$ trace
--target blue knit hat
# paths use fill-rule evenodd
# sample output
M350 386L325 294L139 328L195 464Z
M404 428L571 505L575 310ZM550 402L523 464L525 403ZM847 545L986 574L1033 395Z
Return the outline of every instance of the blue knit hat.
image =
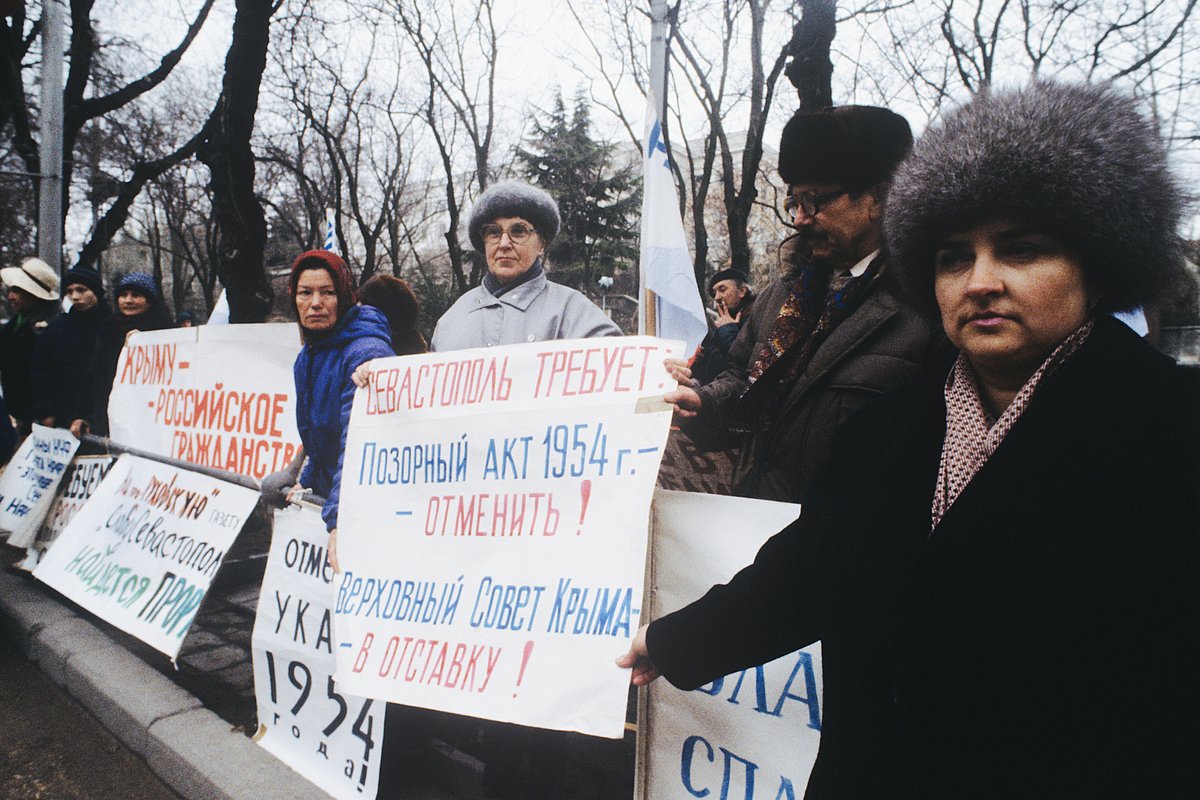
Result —
M146 273L134 272L126 275L118 284L116 288L116 294L119 294L126 289L133 289L142 293L149 297L161 299L156 285L152 276Z

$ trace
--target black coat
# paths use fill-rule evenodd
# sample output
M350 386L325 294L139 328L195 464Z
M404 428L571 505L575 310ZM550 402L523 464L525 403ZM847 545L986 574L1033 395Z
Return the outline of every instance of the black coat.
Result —
M113 312L102 300L90 309L82 312L73 306L70 311L55 318L39 338L36 346L33 367L32 403L35 421L53 416L56 426L67 427L75 419L86 419L91 415L92 393L90 383L91 369L101 328Z
M936 328L900 300L891 276L886 270L858 307L835 327L816 350L807 366L788 390L768 429L731 437L729 429L741 397L748 387L747 377L756 356L766 344L780 310L798 279L794 267L788 275L767 286L760 294L729 351L727 371L698 390L703 405L699 417L681 423L682 430L704 450L725 449L741 443L740 460L733 477L735 495L790 502L804 502L806 490L828 461L836 433L852 415L883 393L918 379L922 370L942 339ZM781 247L781 259L786 263L797 260L793 237Z
M653 623L647 635L651 659L672 683L687 689L821 639L825 675L822 742L806 798L1199 797L1200 791L1200 383L1195 372L1176 367L1116 321L1104 318L1077 353L1044 380L1009 434L930 534L930 510L946 422L941 379L882 398L848 426L829 469L797 522L766 542L752 565L687 608Z
M137 316L127 316L117 312L110 315L100 327L94 358L88 380L92 395L90 403L91 412L86 418L94 434L104 436L109 434L108 408L109 396L114 383L121 353L130 332L159 330L173 327L173 323L161 301L156 297L152 299L148 310Z
M9 414L24 423L35 422L33 396L33 369L36 345L38 341L48 328L51 321L58 315L60 308L57 300L38 301L36 314L20 317L14 317L0 326L0 384Z

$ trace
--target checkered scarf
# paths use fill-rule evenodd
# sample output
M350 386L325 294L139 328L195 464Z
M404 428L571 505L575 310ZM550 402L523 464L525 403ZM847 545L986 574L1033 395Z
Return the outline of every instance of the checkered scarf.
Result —
M931 531L936 528L949 508L974 476L995 451L1027 407L1040 382L1075 352L1091 333L1095 322L1089 320L1060 343L1026 382L999 418L993 421L982 401L974 373L964 355L960 353L946 381L944 393L947 413L946 429L931 512Z

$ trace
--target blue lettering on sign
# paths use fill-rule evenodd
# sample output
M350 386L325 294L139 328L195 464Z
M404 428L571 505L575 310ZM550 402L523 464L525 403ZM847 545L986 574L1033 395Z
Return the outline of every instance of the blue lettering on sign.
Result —
M538 604L545 589L545 586L513 585L495 584L489 575L481 581L470 616L469 623L472 627L490 629L532 631ZM522 613L528 607L528 617Z
M726 702L740 706L739 695L747 675L752 669L754 676L754 710L758 713L781 718L787 700L797 700L806 707L808 715L807 726L816 731L821 731L821 717L817 684L811 655L802 649L796 653L796 661L782 689L773 702L769 702L767 682L764 667L759 666L736 673L737 678ZM728 675L695 690L714 697L720 696ZM803 694L798 694L792 690L799 680L803 685Z
M530 445L533 440L531 435L516 437L505 437L499 440L493 438L489 440L483 474L484 479L526 479Z
M360 485L429 484L439 484L461 482L467 478L469 447L466 434L462 434L457 441L409 444L399 447L388 447L372 441L364 442L357 481Z
M680 778L682 786L692 797L703 798L710 796L713 791L704 779L704 760L709 764L716 764L716 752L721 753L721 781L717 800L755 800L756 775L759 769L758 764L723 747L715 747L702 736L692 735L685 739L682 748L680 764ZM780 782L774 794L769 796L775 800L796 800L793 782L787 776L780 776ZM700 747L702 760L695 758Z
M585 587L573 586L571 578L561 578L558 582L555 598L546 630L550 633L582 635L630 636L632 617L640 614L640 608L632 608L633 591L631 587Z

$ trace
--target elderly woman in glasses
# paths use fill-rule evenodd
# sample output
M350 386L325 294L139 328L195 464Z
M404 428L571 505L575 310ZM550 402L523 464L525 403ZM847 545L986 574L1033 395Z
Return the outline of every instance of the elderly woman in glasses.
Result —
M469 236L474 248L485 255L488 270L481 285L467 292L439 319L432 338L431 350L441 351L539 341L622 335L621 331L601 309L576 290L548 281L545 269L545 252L559 231L560 219L557 205L549 193L525 183L510 181L492 185L481 194L471 211L468 222Z
M1161 296L1179 262L1180 197L1158 136L1130 99L1107 87L1038 83L1022 91L984 93L928 131L893 179L884 230L892 262L916 303L938 317L959 354L926 383L891 394L856 416L798 521L767 542L752 565L687 608L649 624L619 663L633 667L635 684L663 675L684 689L774 658L820 638L825 667L822 739L808 798L1200 797L1200 381L1109 315Z

